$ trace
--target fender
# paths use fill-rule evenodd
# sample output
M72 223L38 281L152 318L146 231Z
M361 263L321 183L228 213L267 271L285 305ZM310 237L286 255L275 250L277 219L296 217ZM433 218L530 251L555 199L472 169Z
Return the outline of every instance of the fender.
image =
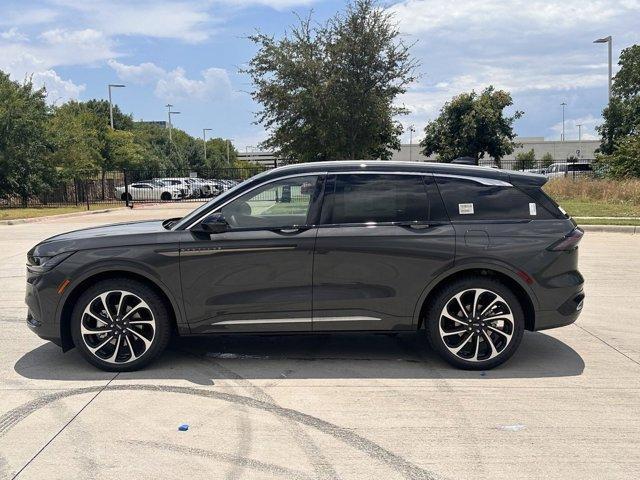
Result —
M60 329L63 308L69 298L76 290L81 283L93 276L107 272L112 273L115 271L119 271L131 273L143 277L161 290L169 300L176 316L176 322L179 326L184 325L188 330L188 325L182 303L182 298L177 299L169 287L164 283L153 273L151 269L143 264L134 261L118 259L118 260L109 259L93 264L77 276L74 275L73 280L70 286L61 297L57 305L55 319L56 324Z
M475 258L471 257L460 261L456 261L455 265L451 268L437 276L425 287L415 304L412 325L416 329L419 323L421 309L424 302L430 293L443 281L457 273L467 270L480 269L494 270L507 276L519 285L527 294L531 300L535 311L539 311L539 301L535 293L530 286L517 274L517 269L505 262L492 258Z

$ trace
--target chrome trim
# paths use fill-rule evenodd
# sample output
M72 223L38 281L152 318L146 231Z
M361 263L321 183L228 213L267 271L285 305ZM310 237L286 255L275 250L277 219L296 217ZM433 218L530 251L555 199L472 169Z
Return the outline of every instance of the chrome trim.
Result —
M242 248L207 247L197 248L189 248L181 249L180 254L181 257L194 256L199 256L222 253L254 252L261 251L291 250L297 247L295 246L275 246L273 247L264 247Z
M345 317L325 317L313 318L313 322L337 322L358 321L381 321L382 319L377 317L357 316L349 316Z
M433 175L437 177L452 178L468 180L472 181L488 186L497 186L514 187L511 183L504 181L496 179L481 177L469 176L463 175L447 174L433 173Z
M313 318L309 317L297 318L262 319L244 320L231 320L214 323L210 324L214 326L221 325L240 325L263 324L307 323L322 322L336 322L359 321L380 321L382 318L362 316L349 316L345 317L325 317Z
M306 173L292 174L270 179L240 193L236 196L217 206L213 209L204 213L190 224L189 226L185 227L185 230L189 230L195 225L201 221L204 217L216 212L231 202L244 195L262 186L282 180L299 177L311 176L315 175L318 176L327 175L327 172L304 172Z

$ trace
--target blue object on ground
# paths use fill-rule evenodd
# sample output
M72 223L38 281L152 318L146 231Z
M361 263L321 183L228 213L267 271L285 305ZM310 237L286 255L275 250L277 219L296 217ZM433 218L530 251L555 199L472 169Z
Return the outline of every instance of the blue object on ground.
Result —
M183 424L179 426L178 430L181 431L187 431L189 429L189 425L187 424Z

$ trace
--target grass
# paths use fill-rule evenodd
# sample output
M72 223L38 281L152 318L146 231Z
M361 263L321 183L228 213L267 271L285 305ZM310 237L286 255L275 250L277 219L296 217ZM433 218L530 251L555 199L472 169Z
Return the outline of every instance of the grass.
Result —
M620 181L587 179L581 179L575 180L562 178L549 181L543 189L551 196L572 216L581 224L618 225L639 225L640 221L629 217L640 217L640 180L624 180ZM615 219L584 219L580 217L620 217Z
M27 218L31 218L62 214L86 211L87 210L86 205L81 206L57 207L36 207L20 208L0 209L0 220L10 220Z

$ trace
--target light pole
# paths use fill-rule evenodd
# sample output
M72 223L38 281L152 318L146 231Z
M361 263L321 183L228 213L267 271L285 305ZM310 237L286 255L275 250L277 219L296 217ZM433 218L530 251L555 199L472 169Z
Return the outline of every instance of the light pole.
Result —
M204 151L204 155L205 165L206 163L206 158L207 160L206 151L206 132L213 130L210 128L203 128L203 141Z
M608 36L606 37L597 39L592 43L608 43L608 102L610 103L611 99L612 81L612 36Z
M122 84L108 84L109 105L110 117L110 123L111 129L114 129L113 111L112 100L112 96L111 89L114 88L123 88L126 86Z
M171 115L179 114L182 112L177 111L173 111L171 110L172 104L167 104L166 106L168 109L168 119L169 139L171 143L172 141L172 124Z
M578 141L579 139L579 145L578 149L580 153L578 155L578 159L580 159L582 155L581 135L581 131L583 124L577 124L576 126L578 127L579 131L579 136Z
M566 102L562 102L561 104L562 108L562 130L561 141L565 142L565 112Z
M227 166L230 166L230 141L234 139L227 139L226 142L226 150Z
M412 136L415 131L414 125L413 124L409 126L410 138L410 145L409 143L410 151L410 161L412 161Z

